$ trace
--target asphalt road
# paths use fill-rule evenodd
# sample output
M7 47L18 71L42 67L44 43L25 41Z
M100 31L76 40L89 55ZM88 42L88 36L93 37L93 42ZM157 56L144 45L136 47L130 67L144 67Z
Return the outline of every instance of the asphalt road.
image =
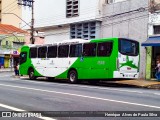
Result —
M87 84L70 84L66 82L59 82L55 81L51 82L41 79L37 80L29 80L25 78L15 78L11 72L4 72L0 74L0 111L10 111L14 112L19 111L66 111L91 111L89 112L98 111L107 111L110 113L115 113L117 111L121 113L124 112L135 111L130 113L133 116L134 112L140 116L140 112L145 113L141 115L149 115L149 113L154 113L155 117L114 117L114 115L112 114L110 118L108 114L104 114L104 117L56 117L50 116L43 118L37 116L34 118L30 117L24 119L45 119L50 120L54 119L61 120L95 120L99 119L106 120L128 120L128 119L132 120L136 119L145 120L156 120L160 119L160 117L155 116L160 114L156 112L160 110L160 93L158 90L135 88L128 86L115 86L107 84L101 85L95 85L95 86ZM20 119L16 117L14 118L7 118L10 119ZM151 111L147 113L146 111Z

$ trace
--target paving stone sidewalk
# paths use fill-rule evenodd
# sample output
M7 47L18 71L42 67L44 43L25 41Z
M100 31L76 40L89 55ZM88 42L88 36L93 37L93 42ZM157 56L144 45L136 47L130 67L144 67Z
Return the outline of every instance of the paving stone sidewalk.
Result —
M160 89L160 82L156 80L146 80L140 79L137 79L133 80L128 80L114 81L112 82L119 84L130 85L139 87L143 88L147 88Z

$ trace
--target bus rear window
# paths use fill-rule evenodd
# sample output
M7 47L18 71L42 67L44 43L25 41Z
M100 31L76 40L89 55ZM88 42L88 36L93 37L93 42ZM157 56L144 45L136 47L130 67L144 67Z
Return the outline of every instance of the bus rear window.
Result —
M133 56L137 56L139 51L139 43L135 41L131 40L124 39L120 39L119 42L119 52L125 55Z

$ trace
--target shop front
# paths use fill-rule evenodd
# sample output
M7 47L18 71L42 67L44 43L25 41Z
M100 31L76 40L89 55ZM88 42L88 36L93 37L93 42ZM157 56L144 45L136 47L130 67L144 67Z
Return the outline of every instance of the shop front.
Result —
M10 67L10 54L5 54L4 57L4 68L6 68Z
M4 54L0 54L0 68L3 68L4 66Z
M141 44L141 45L145 47L146 51L146 63L143 64L146 64L146 79L155 79L155 74L156 70L155 72L156 62L158 60L160 60L160 36L151 36L153 37L149 37L146 41Z
M12 66L17 65L19 62L19 51L15 50L16 51L12 51L11 57L12 61Z

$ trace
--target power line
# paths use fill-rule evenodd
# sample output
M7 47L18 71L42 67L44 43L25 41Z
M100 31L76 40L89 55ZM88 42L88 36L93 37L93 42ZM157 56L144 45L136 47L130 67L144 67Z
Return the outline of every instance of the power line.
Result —
M4 10L13 4L16 3L16 0L14 1L8 5L3 8L2 11Z
M18 5L26 6L31 7L32 11L31 15L32 13L31 26L30 25L31 28L31 38L30 39L32 44L34 44L35 40L34 35L34 0L18 0Z

